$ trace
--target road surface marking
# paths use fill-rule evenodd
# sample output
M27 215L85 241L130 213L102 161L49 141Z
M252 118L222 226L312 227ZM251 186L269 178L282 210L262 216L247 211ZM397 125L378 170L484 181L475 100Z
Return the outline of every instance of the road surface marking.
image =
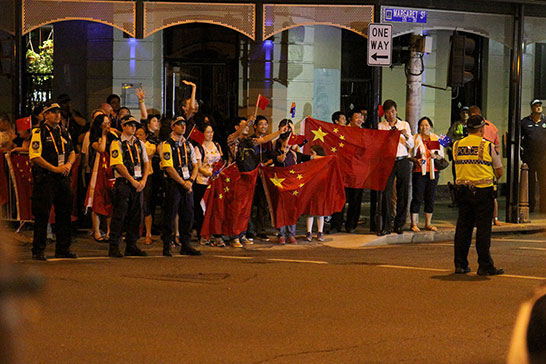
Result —
M111 258L106 256L102 256L100 257L88 257L68 258L48 258L47 260L48 262L63 261L71 261L90 260L104 260L113 259Z
M452 271L447 269L426 268L418 267L406 266L386 265L377 265L377 267L388 268L400 269L413 270L427 271L440 272L447 272Z
M514 278L520 279L535 280L546 280L546 277L527 276L518 275L504 274L503 275L499 275L499 277Z
M542 248L530 247L519 247L519 249L524 250L529 250L542 251L546 251L546 248Z
M301 263L320 264L329 264L329 263L325 261L321 261L303 260L285 259L276 259L270 258L272 259L265 259L269 261L284 262Z
M528 243L526 242L533 243L546 243L546 241L542 240L523 239L504 238L494 238L496 239L491 239L497 241L516 242L522 242Z
M252 257L238 256L232 256L218 255L214 255L214 257L230 259L250 260L255 258Z

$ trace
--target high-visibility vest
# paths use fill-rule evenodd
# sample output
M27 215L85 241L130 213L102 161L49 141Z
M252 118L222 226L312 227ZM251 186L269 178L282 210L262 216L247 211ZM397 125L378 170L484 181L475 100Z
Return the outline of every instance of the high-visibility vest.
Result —
M475 135L470 135L454 143L453 152L453 156L455 167L457 185L463 185L480 188L493 186L494 173L492 157L490 153L491 143L479 136Z

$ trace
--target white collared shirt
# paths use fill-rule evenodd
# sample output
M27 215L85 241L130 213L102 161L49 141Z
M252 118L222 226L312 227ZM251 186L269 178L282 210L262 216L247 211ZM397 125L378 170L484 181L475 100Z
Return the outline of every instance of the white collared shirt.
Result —
M402 157L409 156L409 149L413 148L414 144L413 138L409 138L404 145L399 142L396 157ZM402 120L398 120L394 126L399 130L406 130L407 134L412 135L410 126L408 122ZM391 130L391 125L385 119L378 124L378 130Z

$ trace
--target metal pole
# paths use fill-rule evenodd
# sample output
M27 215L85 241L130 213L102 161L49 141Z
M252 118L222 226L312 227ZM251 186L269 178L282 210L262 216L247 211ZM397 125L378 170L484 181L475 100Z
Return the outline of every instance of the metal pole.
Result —
M417 133L417 123L421 113L422 81L424 70L422 55L417 48L417 44L421 36L417 34L411 34L411 41L410 58L407 65L405 65L407 80L406 103L406 120L410 125L413 133Z
M372 85L371 108L368 110L372 129L377 129L380 118L378 114L378 106L381 105L382 79L382 71L381 67L372 67ZM375 191L371 190L370 193L370 230L372 231L379 232L382 227L381 206L382 192ZM381 5L374 5L374 22L381 22Z
M25 60L23 39L22 28L23 30L22 17L22 1L14 1L15 5L15 33L13 50L12 71L13 76L12 81L13 105L13 112L16 117L23 116L24 104L25 102L23 92L23 75L25 64Z
M522 79L521 75L523 56L522 58L524 45L523 41L524 19L524 4L518 5L514 16L513 39L513 45L511 55L510 90L509 91L509 109L507 171L507 188L508 186L506 205L506 218L507 222L518 223L519 192L519 167L520 145L520 121L521 109Z

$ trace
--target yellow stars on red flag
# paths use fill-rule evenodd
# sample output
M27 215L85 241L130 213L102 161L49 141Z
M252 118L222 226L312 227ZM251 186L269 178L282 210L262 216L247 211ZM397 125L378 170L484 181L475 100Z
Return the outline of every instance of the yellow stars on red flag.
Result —
M275 178L269 178L272 183L279 188L283 189L284 188L282 184L282 182L287 178L281 178L277 177L277 175L275 172L274 177Z
M297 196L299 192L297 191L299 190L294 190L293 193L294 196Z
M342 140L345 140L345 136L343 135L342 134L339 138Z
M311 131L314 135L313 141L320 139L323 143L324 141L324 136L328 135L328 133L323 132L320 126L318 130L311 130Z
M229 190L229 187L226 186L224 189L225 192L229 192L230 188Z
M223 194L219 194L218 198L221 199L223 199Z
M344 143L340 142L339 145L340 148L343 148L344 147Z
M226 183L229 183L230 182L230 178L228 177L226 177L225 180Z
M334 133L338 133L339 129L338 131L338 128L334 128L333 131Z
M289 171L289 173L294 174L295 174L295 169L294 171L293 169Z
M301 180L303 177L301 174L298 174L297 177L297 179Z
M334 154L335 153L337 152L337 148L336 147L332 147L331 150Z

